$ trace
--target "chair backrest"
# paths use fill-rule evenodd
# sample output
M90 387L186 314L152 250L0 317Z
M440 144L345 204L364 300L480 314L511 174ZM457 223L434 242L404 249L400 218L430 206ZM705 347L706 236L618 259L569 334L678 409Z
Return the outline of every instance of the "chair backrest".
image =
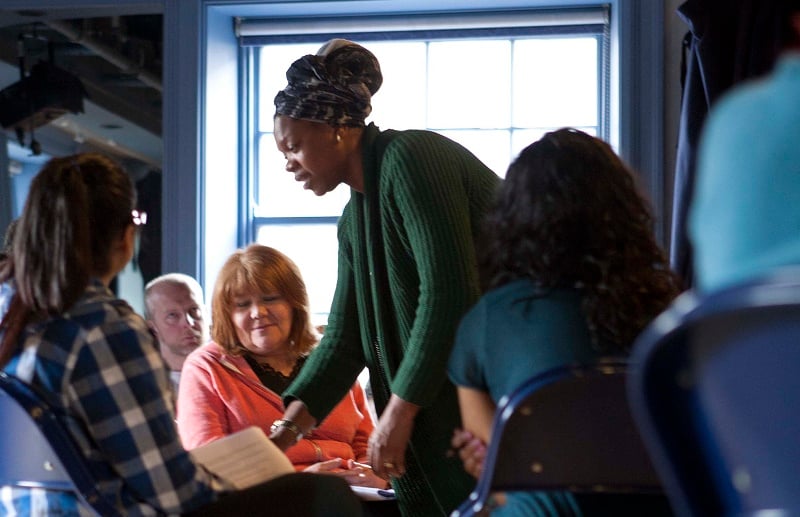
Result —
M629 391L633 412L674 509L681 515L729 515L771 510L800 512L800 269L787 269L761 279L705 296L685 293L641 335L634 346Z
M3 431L0 435L0 486L12 486L74 492L85 507L105 517L119 515L118 510L102 497L84 456L64 423L33 388L14 376L0 371L0 414L2 418Z
M566 490L578 493L661 493L661 485L630 414L626 396L626 361L611 360L588 366L567 366L554 369L530 379L509 396L501 399L494 417L492 435L484 465L483 473L470 497L452 516L473 515L483 509L491 492L519 490Z

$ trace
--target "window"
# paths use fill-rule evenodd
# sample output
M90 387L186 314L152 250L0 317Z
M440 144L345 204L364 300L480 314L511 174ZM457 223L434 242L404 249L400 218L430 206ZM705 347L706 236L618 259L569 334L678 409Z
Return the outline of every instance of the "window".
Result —
M608 139L608 19L606 11L566 9L562 11L528 11L511 17L486 15L455 19L431 17L394 24L403 27L414 26L415 30L395 30L392 21L371 18L336 32L335 26L325 34L293 34L291 23L272 26L265 22L252 21L239 28L251 84L247 95L253 115L249 138L250 175L247 212L252 218L252 240L281 249L297 263L305 278L316 323L324 325L335 285L337 249L336 223L350 192L345 184L321 198L301 188L284 169L285 162L275 146L272 133L275 93L285 86L285 71L294 59L317 50L329 37L346 37L367 46L379 59L384 77L383 85L373 98L373 113L367 121L391 129L424 128L436 131L463 144L501 176L519 151L547 131L568 125ZM298 31L308 24L297 24Z

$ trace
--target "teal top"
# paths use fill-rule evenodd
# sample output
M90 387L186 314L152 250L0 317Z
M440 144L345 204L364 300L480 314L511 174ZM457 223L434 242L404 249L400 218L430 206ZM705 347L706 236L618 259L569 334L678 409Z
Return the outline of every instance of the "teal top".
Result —
M365 365L370 369L370 382L378 413L383 411L392 393L422 407L416 418L406 457L407 474L393 482L402 514L416 516L447 515L465 500L474 484L457 459L446 455L453 429L461 425L455 388L447 379L446 368L458 321L480 295L475 244L483 217L494 198L500 179L464 147L435 133L426 131L380 131L372 124L365 129L362 142L365 181L364 194L353 191L339 223L339 260L337 285L324 337L296 380L284 393L285 399L300 398L319 421L342 399Z
M543 296L536 293L530 280L518 280L488 292L465 316L459 327L454 348L448 366L448 374L455 384L488 392L496 403L505 395L509 394L531 377L556 367L574 363L586 363L594 361L600 355L592 348L590 333L580 308L581 296L575 289L557 289Z
M689 235L694 248L694 264L698 290L713 291L759 276L778 266L800 264L800 53L794 52L781 57L771 75L736 88L716 104L708 117L700 142L695 195L689 216Z
M571 289L559 289L538 297L532 283L527 280L519 280L490 291L465 315L459 327L454 348L448 366L449 376L455 384L487 392L495 403L532 377L558 366L569 364L595 362L601 355L592 347L590 333L580 307L581 297L578 291ZM493 516L550 516L581 515L580 509L573 495L563 492L509 493L507 504L492 512Z

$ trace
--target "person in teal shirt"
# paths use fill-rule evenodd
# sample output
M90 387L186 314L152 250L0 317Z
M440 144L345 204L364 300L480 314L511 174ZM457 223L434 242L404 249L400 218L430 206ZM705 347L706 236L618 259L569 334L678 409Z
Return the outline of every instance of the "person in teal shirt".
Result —
M770 75L741 85L719 101L711 112L704 128L700 143L695 198L689 212L689 236L695 250L693 258L698 290L702 292L716 291L763 275L777 267L800 264L800 44L796 43L780 57ZM800 10L792 18L800 41Z
M448 374L457 387L464 429L457 430L452 441L468 471L478 478L496 406L501 397L510 393L529 378L559 365L594 362L604 355L626 356L635 337L680 291L680 281L669 268L665 254L657 244L652 231L653 220L647 204L637 188L632 173L605 142L580 131L568 127L547 134L523 150L509 168L506 178L486 222L480 261L482 280L489 290L462 319L448 366ZM567 492L515 492L498 498L502 503L491 515L512 516L546 516L596 514ZM615 514L631 514L632 495L616 498ZM654 515L667 509L665 499L657 497L644 515Z

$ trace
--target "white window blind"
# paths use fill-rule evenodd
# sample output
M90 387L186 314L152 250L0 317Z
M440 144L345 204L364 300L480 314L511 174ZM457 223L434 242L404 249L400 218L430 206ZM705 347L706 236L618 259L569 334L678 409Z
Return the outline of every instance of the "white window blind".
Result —
M242 45L263 45L273 39L279 39L283 42L310 36L327 35L344 35L408 32L419 34L428 31L480 31L496 33L502 29L525 28L559 28L596 26L607 26L609 18L608 6L550 9L512 10L493 12L418 14L329 17L314 16L295 18L265 19L261 18L238 18L234 27Z

